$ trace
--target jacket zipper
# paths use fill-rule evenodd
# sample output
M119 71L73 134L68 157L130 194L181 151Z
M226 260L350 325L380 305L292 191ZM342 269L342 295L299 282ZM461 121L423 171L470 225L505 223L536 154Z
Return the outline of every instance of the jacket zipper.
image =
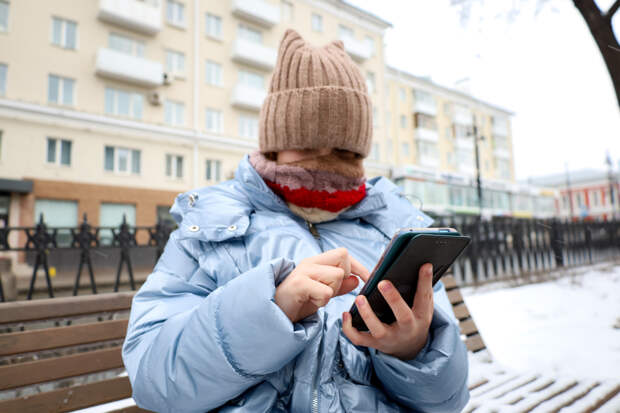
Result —
M319 405L318 382L318 378L319 372L318 365L321 359L317 358L317 363L316 370L315 374L313 378L313 383L312 396L311 409L312 413L319 413ZM309 231L315 239L319 245L322 252L323 250L322 242L318 230L312 222L306 221Z

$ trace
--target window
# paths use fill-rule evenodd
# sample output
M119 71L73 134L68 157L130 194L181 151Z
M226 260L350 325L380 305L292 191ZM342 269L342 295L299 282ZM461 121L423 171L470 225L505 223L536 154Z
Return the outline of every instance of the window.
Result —
M378 126L379 122L378 115L378 111L377 107L373 105L372 112L372 117L373 129L376 129Z
M435 116L431 116L421 113L416 113L414 116L415 127L424 129L437 130L437 124Z
M112 227L117 228L122 224L123 220L130 226L135 226L136 220L136 210L135 205L131 204L105 203L101 203L100 208L100 214L99 225L102 227ZM102 245L111 245L113 240L113 234L111 229L102 229L99 231L100 237L100 241Z
M62 77L54 75L48 75L48 103L52 103L66 105L70 106L74 104L74 87L75 81L72 79Z
M69 140L53 138L47 138L47 154L46 159L47 163L67 166L71 166L71 154L72 142Z
M509 150L508 140L506 136L498 135L493 135L493 145L494 149L507 150Z
M206 130L210 132L221 133L222 131L222 112L219 110L211 109L207 108L206 111Z
M401 150L403 157L410 157L410 148L409 143L405 142L404 141L401 145Z
M184 9L184 4L171 0L167 0L166 14L166 18L167 22L173 25L183 27L185 26Z
M175 228L177 224L170 212L171 206L162 206L160 205L156 207L156 212L158 223L162 223L170 228Z
M253 43L262 44L262 32L244 24L239 24L238 29L238 34L239 38L240 38Z
M184 103L167 100L164 103L164 107L165 123L172 126L182 126L185 124L184 119Z
M377 143L373 143L371 147L371 150L369 155L369 159L375 161L379 161L380 157L380 153L379 144Z
M34 217L35 222L39 222L41 214L43 214L43 218L46 225L50 228L74 228L78 226L78 206L77 201L63 200L35 199ZM58 244L65 247L70 246L72 241L72 236L69 229L58 230L57 238Z
M600 194L598 190L595 190L591 192L592 204L595 207L599 206L600 202Z
M281 3L282 20L285 22L292 22L294 18L294 9L293 5L290 1L282 0Z
M257 73L244 70L239 70L239 83L247 86L253 88L263 90L264 88L264 79L263 75Z
M465 148L457 148L456 151L457 165L460 170L469 171L473 170L474 166L474 157L473 150Z
M406 115L400 115L400 124L401 128L406 128L407 126L407 122Z
M5 96L6 92L6 85L8 68L6 64L4 64L0 63L0 96Z
M9 6L9 3L6 1L0 0L0 32L4 32L8 31Z
M244 115L240 115L238 119L239 136L250 139L258 139L258 125L259 121L257 117L253 116Z
M388 131L391 126L391 112L387 111L385 114L385 121L386 129L388 129Z
M166 72L173 73L179 75L183 75L185 72L185 57L184 53L170 50L166 50Z
M220 64L209 60L206 60L206 83L212 85L218 86L222 86L222 68Z
M104 153L104 170L112 172L130 174L128 173L136 174L140 174L141 165L140 164L141 152L140 150L109 146L105 146Z
M366 76L366 83L369 95L375 93L376 88L374 87L376 86L375 81L375 76L374 72L367 71Z
M454 137L457 138L466 138L471 136L469 127L464 125L458 124L454 124Z
M54 45L67 49L76 49L77 45L77 23L72 21L56 17L52 17L52 27L51 40Z
M313 31L319 32L323 32L323 23L322 16L318 14L313 13L311 17L311 26Z
M499 175L498 178L506 180L510 180L511 178L511 165L510 160L504 159L496 159L496 167L498 175Z
M374 38L368 35L367 34L364 38L364 41L367 47L370 51L370 55L373 56L376 54L376 44Z
M406 91L403 87L399 88L399 97L401 102L405 102L406 100Z
M108 39L108 47L113 50L130 55L138 57L143 57L145 47L144 42L137 40L127 36L116 33L110 33Z
M354 38L354 30L346 26L340 25L339 26L339 37L341 40Z
M170 177L179 178L183 178L183 156L177 155L166 154L166 176Z
M143 107L143 96L138 93L134 93L108 87L105 90L105 113L110 115L123 116L135 119L142 119Z
M436 143L424 141L417 141L417 149L418 155L420 160L424 159L425 160L437 160L439 157L438 146Z
M218 16L207 13L206 16L206 35L218 39L222 39L222 17Z
M386 156L389 163L392 159L393 151L393 143L392 139L387 139L386 144Z
M206 180L211 181L219 182L221 179L221 160L216 160L206 159Z

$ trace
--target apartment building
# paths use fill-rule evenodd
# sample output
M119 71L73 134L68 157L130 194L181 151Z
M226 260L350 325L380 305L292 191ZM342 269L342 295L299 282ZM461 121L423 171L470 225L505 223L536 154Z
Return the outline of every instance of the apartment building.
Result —
M95 0L70 1L0 0L0 217L11 226L31 226L42 213L50 226L76 226L86 213L91 224L107 226L118 225L124 215L132 225L152 225L158 216L164 217L178 193L231 178L241 157L257 148L259 112L276 61L278 42L287 28L295 28L311 43L321 45L338 38L363 71L373 103L374 142L372 154L366 162L367 174L394 176L395 171L445 172L467 181L474 172L471 130L474 114L479 125L481 166L484 179L502 184L514 178L509 112L468 95L385 65L384 34L391 24L342 0Z
M94 225L117 225L125 215L131 225L150 225L166 213L178 193L231 178L241 157L257 148L259 112L276 60L278 42L287 28L293 27L315 45L339 38L370 79L377 79L372 95L378 103L384 99L382 86L384 74L383 35L389 23L339 0L232 0L215 2L203 0L92 0L74 1L0 0L0 217L11 226L31 226L42 213L50 226L76 226L85 213ZM386 173L388 166L368 164L372 174Z

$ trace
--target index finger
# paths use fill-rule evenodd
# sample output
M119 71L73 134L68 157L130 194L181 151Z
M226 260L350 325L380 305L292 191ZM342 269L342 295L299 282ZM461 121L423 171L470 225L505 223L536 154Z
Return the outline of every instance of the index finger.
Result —
M370 276L369 272L361 263L351 256L350 256L351 268L352 273L359 276L365 282L367 282Z
M433 288L432 284L433 274L433 266L429 263L425 263L420 269L417 290L414 299L413 312L416 318L429 321L429 324L433 313Z

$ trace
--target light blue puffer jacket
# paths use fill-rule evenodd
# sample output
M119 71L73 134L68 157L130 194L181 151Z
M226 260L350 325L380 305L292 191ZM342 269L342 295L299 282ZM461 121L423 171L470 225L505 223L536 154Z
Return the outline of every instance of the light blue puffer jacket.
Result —
M396 412L400 411L445 412L460 411L468 401L466 349L459 337L459 331L442 284L436 284L434 314L427 345L415 359L405 362L372 349L352 345L341 331L341 313L349 309L361 286L350 294L334 298L315 314L297 323L291 323L274 301L274 289L293 269L300 260L337 247L344 247L369 270L373 268L391 237L399 228L428 226L433 221L411 205L391 182L384 178L369 180L365 199L334 221L316 225L320 238L314 238L304 220L291 213L284 202L269 189L246 158L239 165L235 180L179 195L171 211L178 224L153 272L134 298L128 330L123 348L123 359L133 387L133 396L139 406L159 412L203 412L220 407L221 412Z

